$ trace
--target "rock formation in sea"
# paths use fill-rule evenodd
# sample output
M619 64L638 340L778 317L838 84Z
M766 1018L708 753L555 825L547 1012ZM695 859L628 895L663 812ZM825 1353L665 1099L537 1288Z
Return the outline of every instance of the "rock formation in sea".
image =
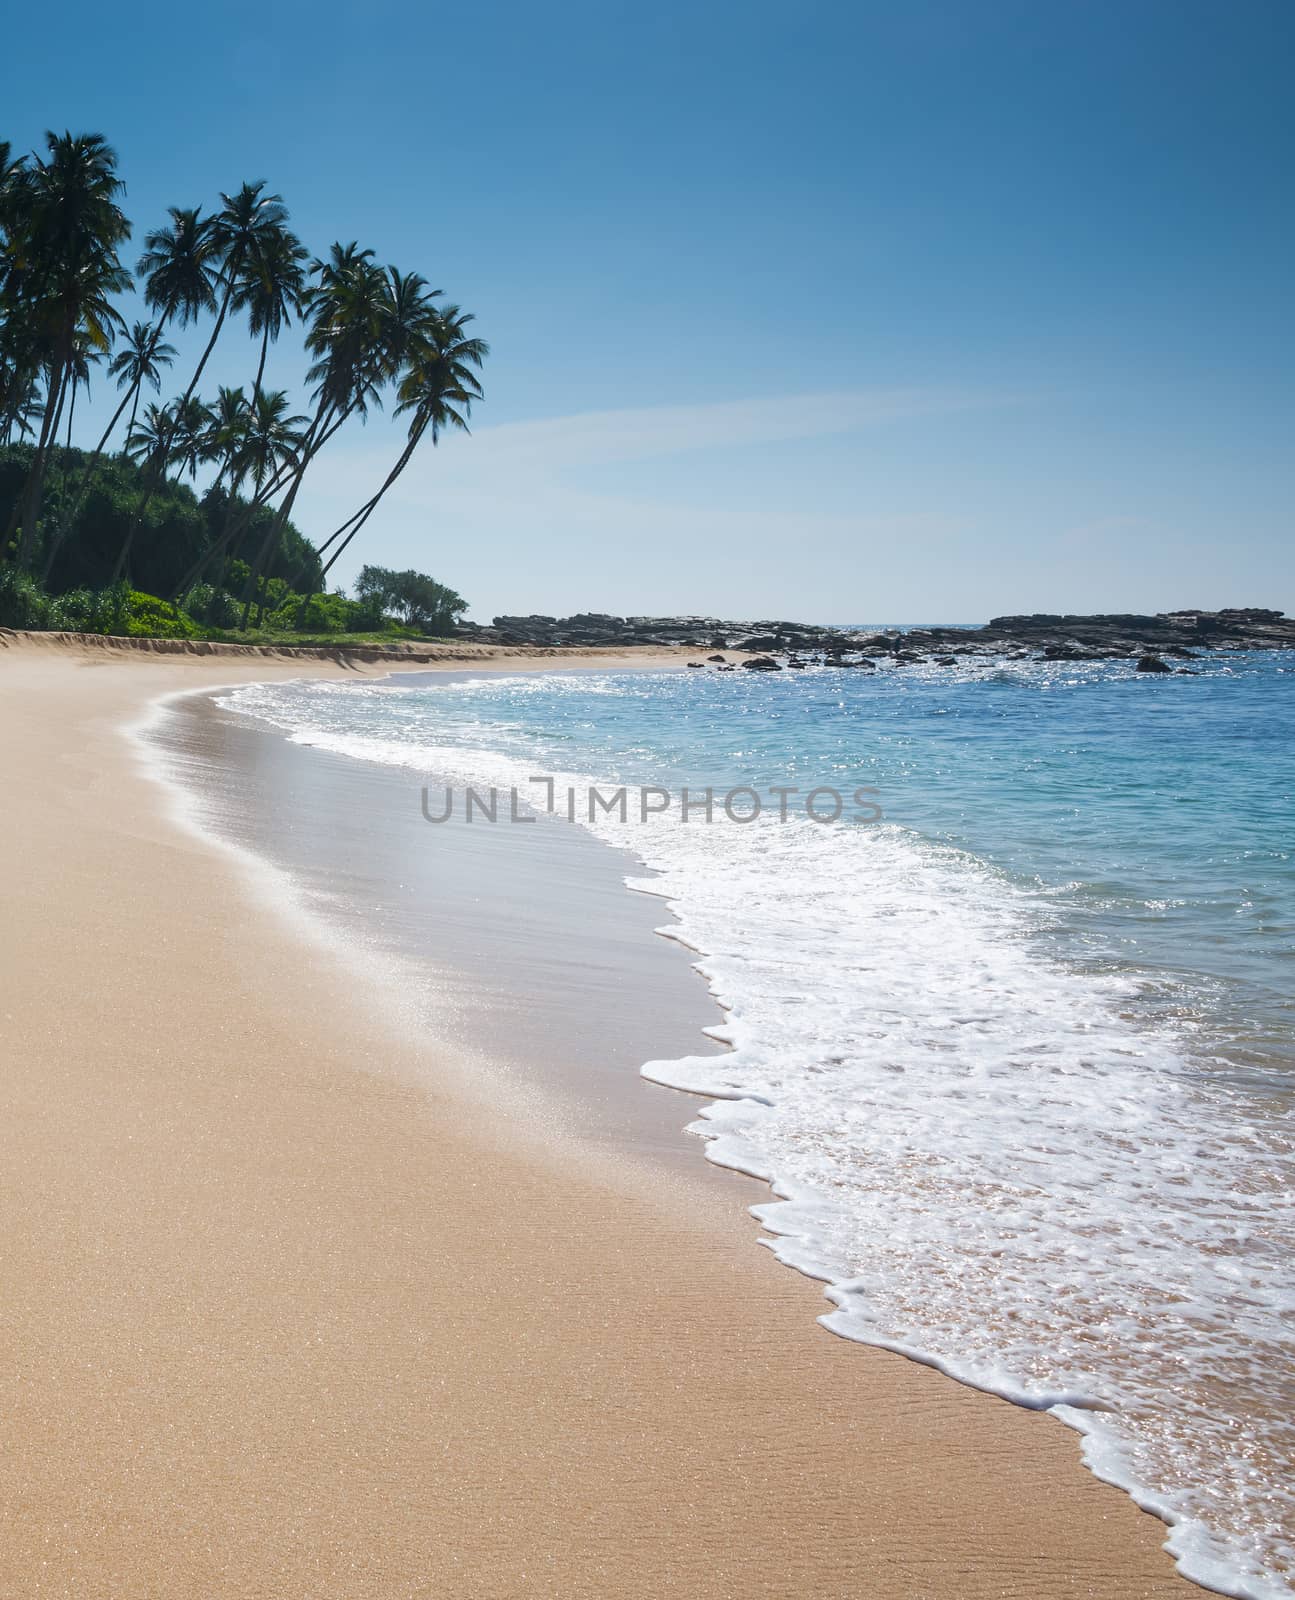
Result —
M736 621L700 616L650 617L584 613L564 618L537 615L496 617L489 628L465 623L461 635L478 641L527 646L685 646L701 651L737 650L794 657L806 654L842 665L866 665L862 657L887 657L895 666L931 661L950 667L961 656L1021 656L1060 660L1143 659L1189 659L1201 651L1226 650L1295 649L1295 621L1279 610L1248 608L1213 611L1188 610L1154 614L1028 615L997 617L979 628L941 627L875 631L782 621Z

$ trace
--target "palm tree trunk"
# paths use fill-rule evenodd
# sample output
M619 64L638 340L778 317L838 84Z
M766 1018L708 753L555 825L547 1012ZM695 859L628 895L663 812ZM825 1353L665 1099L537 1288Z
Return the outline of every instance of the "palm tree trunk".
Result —
M137 407L140 380L136 379L126 392L94 449L93 456L95 462L102 454L106 444L127 405L134 401ZM132 406L131 425L133 426L135 411Z
M321 407L302 444L301 457L289 489L259 550L244 588L241 628L246 629L258 583L268 555L288 518L307 469L317 454L343 424L354 407L350 407L330 419L327 402L321 402Z
M267 320L262 337L259 362L255 380L252 403L254 408L261 393L264 373L267 359L270 328Z
M176 605L197 585L208 565L217 554L223 555L222 574L228 562L229 549L234 539L250 522L254 515L282 485L283 478L281 470L272 475L257 491L251 501L244 504L238 516L231 512L227 517L224 528L216 540L191 568L175 594L170 597Z
M68 367L71 361L69 357L60 360L52 372L47 391L46 409L37 448L23 498L22 532L17 561L20 570L26 570L35 547L36 529L42 498L48 451L52 439L56 439L61 415Z
M130 438L133 433L136 423L138 407L142 392L142 384L136 383L134 391L134 398L132 402L126 435L126 446L128 447Z
M349 528L344 540L321 570L321 593L324 579L354 538L361 530L388 490L403 472L428 426L425 422L410 434L406 447L376 494L316 549L316 555L321 556L328 546ZM305 595L298 616L303 616L314 593Z
M244 589L242 614L240 628L246 630L253 603L267 558L289 516L304 475L304 468L308 463L303 462L301 470L296 474L281 506L259 549Z
M58 551L68 532L75 524L92 478L102 456L104 448L127 404L131 404L131 417L128 430L133 429L142 381L142 374L127 389L85 467L70 512L65 515L51 542L43 570L43 581L47 583Z
M214 329L186 391L175 410L175 417L179 416L195 391L221 332L228 312L234 285L234 276L231 271Z
M117 582L125 573L136 533L166 467L170 446L179 418L192 396L218 339L228 312L234 285L234 274L231 269L214 329L185 393L172 411L172 423L165 439L158 472L150 477L128 531L114 569L113 583Z
M365 525L383 497L403 471L422 436L422 429L412 440L380 489L352 520L354 524L322 570L321 577L325 577L344 553L348 546Z

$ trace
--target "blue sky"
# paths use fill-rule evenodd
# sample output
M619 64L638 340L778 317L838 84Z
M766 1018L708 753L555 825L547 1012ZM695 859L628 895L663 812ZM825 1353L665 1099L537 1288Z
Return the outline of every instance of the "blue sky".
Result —
M104 131L119 149L138 244L170 204L212 203L218 191L261 176L283 194L311 250L354 237L474 310L494 350L472 436L425 449L356 545L345 578L365 559L429 570L466 594L478 619L503 611L683 612L837 620L976 620L1004 611L1273 604L1295 612L1294 99L1295 9L1287 0L901 0L886 3L480 4L451 15L405 4L140 5L112 13L77 2L53 12L24 6L7 19L0 73L0 136L30 147L47 127ZM306 532L322 536L370 494L399 448L398 428L382 418L340 436L297 506ZM240 329L217 350L210 381L251 383L255 353ZM273 358L274 381L299 386L303 366L290 334Z

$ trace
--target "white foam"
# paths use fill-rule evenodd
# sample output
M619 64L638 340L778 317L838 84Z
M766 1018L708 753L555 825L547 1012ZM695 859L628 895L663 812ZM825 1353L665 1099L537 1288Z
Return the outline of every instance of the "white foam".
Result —
M841 1335L903 1352L976 1386L1055 1414L1084 1433L1087 1464L1172 1525L1167 1544L1186 1576L1243 1600L1280 1600L1293 1594L1295 1498L1291 1480L1292 1142L1286 1123L1191 1061L1189 1039L1130 1021L1133 981L1061 968L1039 953L1050 907L977 860L888 825L849 828L764 818L750 826L680 824L677 815L640 824L603 816L586 827L637 854L660 876L628 881L668 900L678 922L661 931L688 944L727 1014L713 1034L733 1047L728 1054L646 1064L653 1079L712 1098L696 1125L711 1159L768 1179L777 1199L753 1208L780 1259L828 1283L825 1325ZM299 740L455 781L524 787L533 769L514 759L437 741L425 693L395 716L395 690L239 689L229 703L273 722ZM357 731L342 693L391 696L382 737ZM591 782L584 774L556 774L559 784Z

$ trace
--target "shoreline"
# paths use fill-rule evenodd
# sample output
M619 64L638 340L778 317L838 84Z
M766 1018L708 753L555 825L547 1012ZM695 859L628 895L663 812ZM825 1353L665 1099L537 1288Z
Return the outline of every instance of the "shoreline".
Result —
M0 1572L17 1592L44 1595L786 1594L1067 1597L1192 1594L1160 1547L1165 1529L1082 1468L1074 1434L902 1359L833 1338L814 1325L820 1290L751 1246L746 1184L646 1186L502 1112L487 1127L443 1066L279 920L249 915L248 893L213 846L176 829L120 730L161 695L240 681L336 673L335 661L208 660L186 653L17 646L0 667L7 748L5 815L22 846L8 874L16 913L6 920L4 1176L11 1290L1 1382L17 1448L0 1466L9 1537Z
M460 819L429 829L417 805L417 775L286 739L281 730L221 704L221 691L203 689L161 701L147 724L132 730L188 830L234 856L250 885L294 932L338 954L369 985L385 983L401 995L405 1021L439 1057L467 1056L487 1083L481 1102L491 1110L499 1093L531 1097L530 1112L579 1144L607 1141L619 1160L660 1154L705 1185L704 1145L684 1130L693 1096L641 1077L641 1046L647 1038L682 1055L725 1049L704 1034L725 1015L684 944L661 935L662 898L627 889L627 876L644 870L637 857L558 819L543 820L537 831L467 827ZM347 837L356 817L365 818L364 852L350 853L339 875L331 840ZM420 673L374 679L377 684L426 681ZM751 1200L763 1197L768 1185L752 1180Z
M101 655L109 659L133 659L161 656L180 658L312 664L325 662L335 667L384 666L390 671L418 668L453 668L499 662L517 670L538 670L587 661L605 666L640 664L682 665L697 654L697 647L678 645L615 647L476 644L469 641L437 644L345 645L335 646L244 644L182 639L161 639L51 631L22 631L0 627L0 652L8 649ZM740 659L745 653L735 649L726 653Z

